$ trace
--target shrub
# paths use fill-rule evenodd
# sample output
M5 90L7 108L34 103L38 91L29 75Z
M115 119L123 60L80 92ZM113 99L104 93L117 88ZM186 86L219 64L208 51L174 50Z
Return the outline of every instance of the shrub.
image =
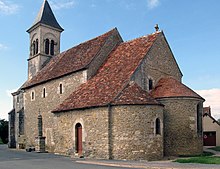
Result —
M3 119L4 120L0 120L0 137L3 143L3 144L7 144L8 142L8 121L6 121Z

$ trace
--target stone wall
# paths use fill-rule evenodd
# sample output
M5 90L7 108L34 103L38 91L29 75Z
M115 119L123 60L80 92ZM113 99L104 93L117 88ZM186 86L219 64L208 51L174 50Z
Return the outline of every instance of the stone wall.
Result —
M140 86L145 90L149 90L149 79L153 79L153 86L163 77L171 76L178 80L179 81L181 81L182 75L182 74L179 68L170 48L164 36L162 34L157 37L157 38L147 55L141 64L138 68L133 76L133 80Z
M14 130L13 128L15 136L16 148L23 148L22 146L18 146L21 144L19 144L20 140L20 136L21 138L23 134L24 136L24 108L23 95L23 91L21 90L16 91L18 92L13 93L13 107L15 112L14 117Z
M163 156L163 106L149 106L137 105L135 106L119 106L107 107L93 108L60 113L56 113L56 123L58 124L56 132L56 147L55 152L65 154L76 156L78 155L75 151L76 147L75 142L75 127L77 123L81 123L83 132L82 136L83 144L83 157L93 158L112 159L146 160L161 159ZM160 120L160 134L156 134L155 127L155 122L158 117Z
M203 145L202 134L201 136L199 132L198 134L197 123L197 106L199 102L201 104L202 100L195 99L191 98L166 98L162 99L157 100L164 105L165 105L164 110L164 151L166 156L187 155L192 155L201 154L203 151ZM199 118L202 118L202 112L199 112L200 115Z
M82 125L82 130L83 152L84 157L94 158L109 159L108 125L108 107L101 107L99 108L93 108L60 113L55 113L56 120L55 123L57 123L56 138L56 145L55 152L63 154L71 155L77 157L79 155L75 152L76 148L75 127L78 122Z
M15 109L13 109L13 110L9 112L8 116L9 122L9 133L8 140L9 138L8 147L11 148L16 148L15 133Z
M29 89L25 90L24 96L25 128L25 134L27 138L26 146L30 146L35 145L35 137L38 137L37 130L37 117L40 110L41 114L43 119L43 134L46 138L46 147L49 151L53 151L55 147L55 141L53 131L56 130L56 123L54 123L54 115L50 112L60 104L75 90L76 90L79 85L86 82L86 71L81 71L76 73L66 76L62 78L53 80L43 84L33 87ZM63 87L63 92L61 95L59 87L61 83ZM43 94L44 87L46 92L44 99ZM34 92L34 99L31 98L32 92Z
M112 158L115 159L143 160L157 160L163 158L163 106L152 106L138 105L132 106L116 106L112 107L111 111L112 115L112 138L111 142L112 148ZM160 121L161 134L156 134L155 127L155 122L158 117Z

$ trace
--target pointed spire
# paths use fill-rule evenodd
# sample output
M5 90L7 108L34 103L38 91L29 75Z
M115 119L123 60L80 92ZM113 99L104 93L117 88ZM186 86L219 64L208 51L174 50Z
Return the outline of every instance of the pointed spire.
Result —
M44 1L40 10L33 24L30 29L27 30L28 33L34 26L35 26L40 23L43 24L53 27L60 30L61 31L65 30L59 25L59 24L56 19L50 6L47 0L44 0Z

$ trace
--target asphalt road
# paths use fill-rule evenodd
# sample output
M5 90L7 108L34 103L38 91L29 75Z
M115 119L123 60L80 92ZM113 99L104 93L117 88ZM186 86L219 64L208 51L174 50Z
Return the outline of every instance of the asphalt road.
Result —
M68 157L46 153L27 152L18 150L8 149L6 145L0 145L0 169L220 169L220 165L195 164L183 164L177 163L170 161L154 161L150 162L144 161L128 161L106 160L102 160L80 159L72 159Z
M80 161L73 160L68 157L56 155L48 153L41 153L29 152L21 151L10 149L8 149L6 145L0 145L0 169L115 169L113 168L118 169L123 168L121 167L117 167L105 166L93 164L84 164L82 161L84 160L78 160ZM124 168L122 169L126 169L126 168L122 167Z

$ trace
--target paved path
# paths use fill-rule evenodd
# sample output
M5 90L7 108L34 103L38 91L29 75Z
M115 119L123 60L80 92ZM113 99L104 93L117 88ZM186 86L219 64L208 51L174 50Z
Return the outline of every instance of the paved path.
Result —
M0 169L220 169L220 165L215 165L193 164L185 164L175 163L171 161L156 161L152 162L142 161L143 162L137 161L129 161L107 160L102 160L80 159L71 159L68 157L56 155L48 153L44 154L31 152L30 153L23 151L13 150L9 149L4 145L0 145Z
M220 152L218 151L216 151L208 148L214 147L212 146L207 146L203 148L204 151L213 153L214 155L212 156L215 156L220 157Z

